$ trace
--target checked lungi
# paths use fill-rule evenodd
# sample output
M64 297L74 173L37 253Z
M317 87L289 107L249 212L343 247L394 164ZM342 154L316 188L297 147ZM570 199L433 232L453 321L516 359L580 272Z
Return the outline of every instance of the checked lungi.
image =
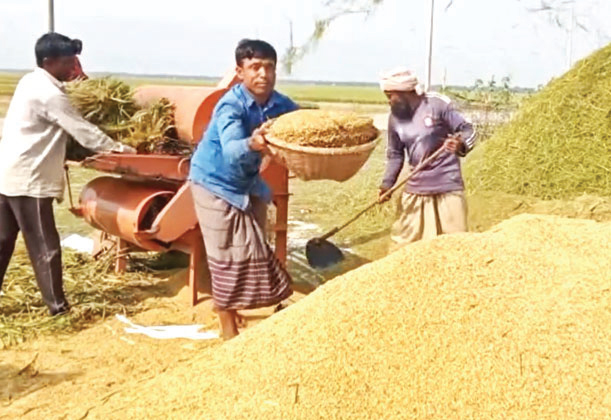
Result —
M274 305L289 297L292 293L290 276L266 241L265 228L267 206L265 202L257 197L251 196L251 204L249 209L245 211L232 206L224 200L214 195L202 186L192 183L191 187L196 211L204 241L211 278L213 300L217 307L224 310L247 309Z

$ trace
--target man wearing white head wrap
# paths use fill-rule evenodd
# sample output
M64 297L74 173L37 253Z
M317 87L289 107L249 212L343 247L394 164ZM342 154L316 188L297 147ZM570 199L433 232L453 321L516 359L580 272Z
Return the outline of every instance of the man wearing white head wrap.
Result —
M471 150L474 144L475 134L472 125L455 110L447 97L433 93L424 93L415 74L406 68L396 68L381 75L380 86L388 98L391 111L389 119L387 153L387 167L379 192L379 197L395 184L407 157L409 166L414 167L443 146L447 151L417 174L407 184L401 200L402 211L399 218L393 226L391 236L396 243L402 244L432 237L441 234L467 231L467 215L464 188L458 156L463 156Z
M420 95L423 93L422 86L421 86L417 77L411 70L403 67L398 67L389 71L385 72L381 75L380 84L381 89L385 92L396 91L404 91L406 92L413 91Z

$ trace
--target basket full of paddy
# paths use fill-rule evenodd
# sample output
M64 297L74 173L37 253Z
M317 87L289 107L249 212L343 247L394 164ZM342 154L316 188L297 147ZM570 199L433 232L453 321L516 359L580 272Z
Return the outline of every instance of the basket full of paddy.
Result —
M295 176L303 180L318 180L323 179L339 181L345 181L355 175L366 162L379 141L379 132L375 127L371 118L351 113L307 109L292 112L279 117L271 122L267 139L273 152Z

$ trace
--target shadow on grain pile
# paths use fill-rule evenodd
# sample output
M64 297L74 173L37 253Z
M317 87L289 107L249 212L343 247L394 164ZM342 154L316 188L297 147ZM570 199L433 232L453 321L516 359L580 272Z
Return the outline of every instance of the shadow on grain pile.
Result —
M41 372L35 367L36 357L30 362L23 367L19 367L9 364L0 364L0 401L3 402L18 399L43 388L59 384L64 381L72 381L82 373L73 371L55 372Z

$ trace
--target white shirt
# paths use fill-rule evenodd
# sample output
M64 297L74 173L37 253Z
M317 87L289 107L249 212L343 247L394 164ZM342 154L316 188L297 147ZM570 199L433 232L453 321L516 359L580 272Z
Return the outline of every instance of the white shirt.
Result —
M123 145L114 141L94 125L86 121L72 106L61 82L42 68L37 68L32 72L27 74L19 81L7 112L0 141L0 194L8 196L25 196L43 198L50 197L62 199L64 190L63 170L67 140L69 135L85 147L96 152L113 151L121 152L125 149Z

